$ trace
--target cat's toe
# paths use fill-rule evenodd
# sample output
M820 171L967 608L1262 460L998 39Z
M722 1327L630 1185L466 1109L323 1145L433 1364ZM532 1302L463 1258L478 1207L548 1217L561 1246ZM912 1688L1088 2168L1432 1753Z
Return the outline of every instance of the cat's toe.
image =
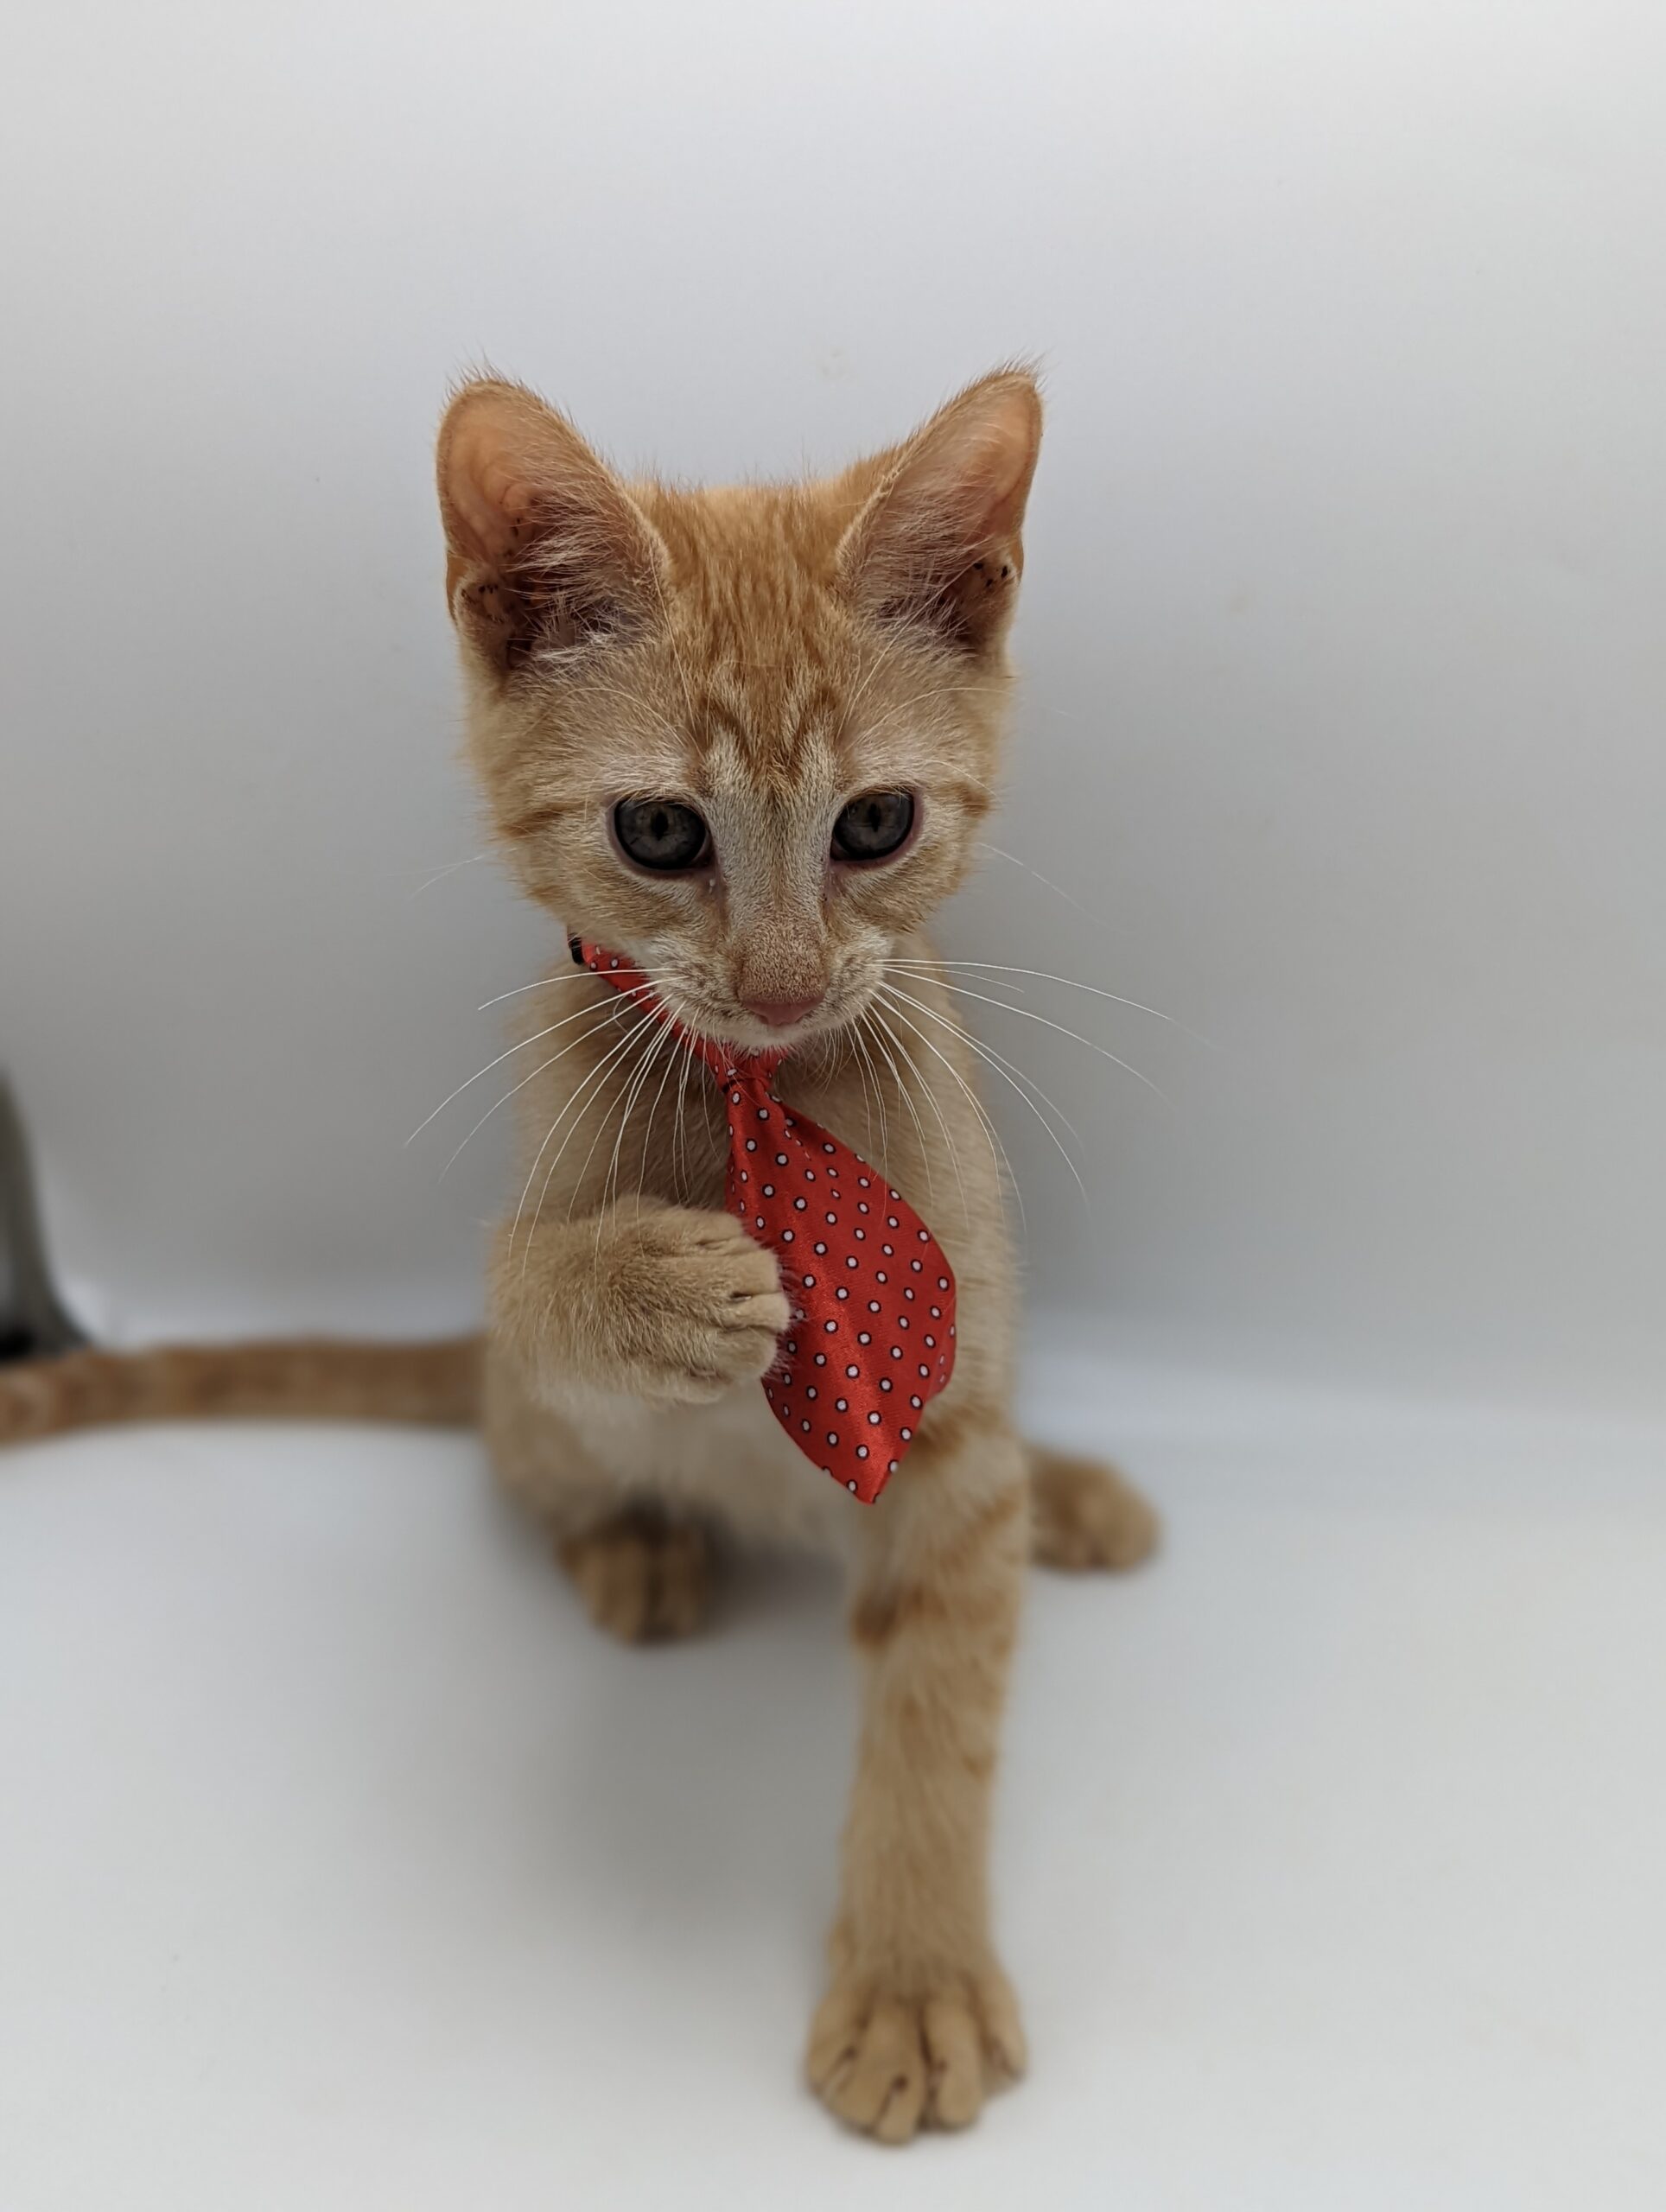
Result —
M1029 1448L1033 1556L1041 1564L1063 1570L1128 1569L1146 1560L1157 1544L1160 1525L1155 1510L1116 1471L1103 1463L1033 1446Z
M709 1609L714 1575L709 1538L699 1524L671 1521L647 1508L633 1508L557 1541L556 1554L597 1627L626 1643L667 1640L692 1635L703 1625Z
M891 1994L881 1984L841 1979L824 1999L812 2024L806 2068L811 2084L830 2112L848 2126L887 2144L904 2145L922 2128L960 2129L977 2119L987 2094L1022 2074L1026 2052L1014 1998L1003 1975L992 1967L975 1976L945 1979L944 1986L924 1994Z

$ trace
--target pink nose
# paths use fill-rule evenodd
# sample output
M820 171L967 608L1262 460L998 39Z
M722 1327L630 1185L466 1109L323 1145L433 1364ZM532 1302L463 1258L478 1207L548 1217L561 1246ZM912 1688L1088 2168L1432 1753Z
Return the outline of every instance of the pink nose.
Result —
M746 1009L754 1019L771 1027L779 1028L792 1025L814 1011L821 1002L819 997L804 1000L766 1002L748 1002Z

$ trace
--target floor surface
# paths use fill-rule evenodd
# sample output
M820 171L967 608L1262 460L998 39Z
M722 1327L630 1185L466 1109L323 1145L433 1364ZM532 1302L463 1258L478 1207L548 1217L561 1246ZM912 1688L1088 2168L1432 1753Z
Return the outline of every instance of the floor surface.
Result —
M0 1465L0 2207L17 2212L543 2212L543 2208L924 2206L1356 2212L1659 2212L1666 2183L1666 1437L1292 1396L1060 1363L1032 1377L1034 1427L1116 1448L1167 1513L1162 1557L1126 1581L1037 1579L1015 1688L996 1862L1002 1940L1026 2000L1034 2070L973 2133L888 2153L839 2133L798 2085L798 2060L832 1885L852 1717L834 1584L814 1567L747 1569L711 1635L675 1650L622 1651L594 1637L531 1533L490 1495L472 1441L392 1432L220 1427L96 1435L13 1452Z

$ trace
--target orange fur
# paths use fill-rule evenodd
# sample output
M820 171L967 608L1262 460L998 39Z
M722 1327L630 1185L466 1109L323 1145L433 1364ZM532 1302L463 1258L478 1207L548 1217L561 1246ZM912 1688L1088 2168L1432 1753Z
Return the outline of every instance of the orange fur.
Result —
M959 1282L957 1369L879 1507L864 1510L818 1476L779 1430L757 1386L788 1315L773 1257L722 1210L726 1128L710 1079L627 1001L561 957L528 1012L520 1195L497 1236L486 1347L264 1347L69 1358L0 1371L0 1438L113 1418L227 1411L480 1421L499 1475L548 1520L558 1554L599 1625L626 1638L687 1633L702 1618L710 1577L708 1524L830 1545L848 1560L863 1715L827 1993L811 2032L809 2078L839 2117L887 2142L974 2119L988 2088L1022 2070L1023 2034L990 1937L986 1864L990 1793L1027 1556L1073 1567L1132 1565L1154 1539L1150 1510L1105 1467L1027 1450L1010 1424L1014 1295L1001 1163L951 997L932 979L924 924L962 879L995 789L1010 681L1005 645L1022 566L1021 521L1041 432L1034 379L1010 368L968 388L907 441L825 481L691 491L614 475L563 417L519 386L482 378L455 395L439 437L438 471L449 601L468 692L468 748L509 866L559 923L631 957L685 1027L754 1049L785 1041L748 1009L760 1002L815 1001L792 1032L777 1092L867 1154L930 1220ZM676 799L705 817L717 861L698 874L649 876L630 867L608 829L618 800ZM893 861L836 866L829 837L846 800L878 789L914 794L918 827Z

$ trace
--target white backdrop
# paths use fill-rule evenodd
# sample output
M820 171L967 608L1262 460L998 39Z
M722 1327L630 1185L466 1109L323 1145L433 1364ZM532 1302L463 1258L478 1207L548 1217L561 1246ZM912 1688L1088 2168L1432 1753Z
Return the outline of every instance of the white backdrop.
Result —
M404 1149L412 1125L498 1046L477 1002L532 976L550 935L495 879L462 779L428 448L447 378L482 357L544 385L619 458L716 476L832 461L901 430L959 381L1017 351L1045 356L1052 403L1019 646L1028 675L1000 844L1078 904L996 856L948 928L957 952L1071 974L1163 1008L1211 1041L1060 990L1025 1001L1139 1065L1164 1100L1041 1025L990 1013L987 1028L1077 1122L1090 1205L1014 1097L995 1098L1026 1192L1033 1299L1095 1342L1170 1357L1400 1385L1659 1404L1666 1329L1663 575L1666 15L1650 0L1187 0L696 4L74 4L18 16L0 98L5 264L0 1045L38 1128L62 1262L125 1318L397 1324L472 1312L480 1234L504 1180L494 1122L439 1181L467 1100Z

